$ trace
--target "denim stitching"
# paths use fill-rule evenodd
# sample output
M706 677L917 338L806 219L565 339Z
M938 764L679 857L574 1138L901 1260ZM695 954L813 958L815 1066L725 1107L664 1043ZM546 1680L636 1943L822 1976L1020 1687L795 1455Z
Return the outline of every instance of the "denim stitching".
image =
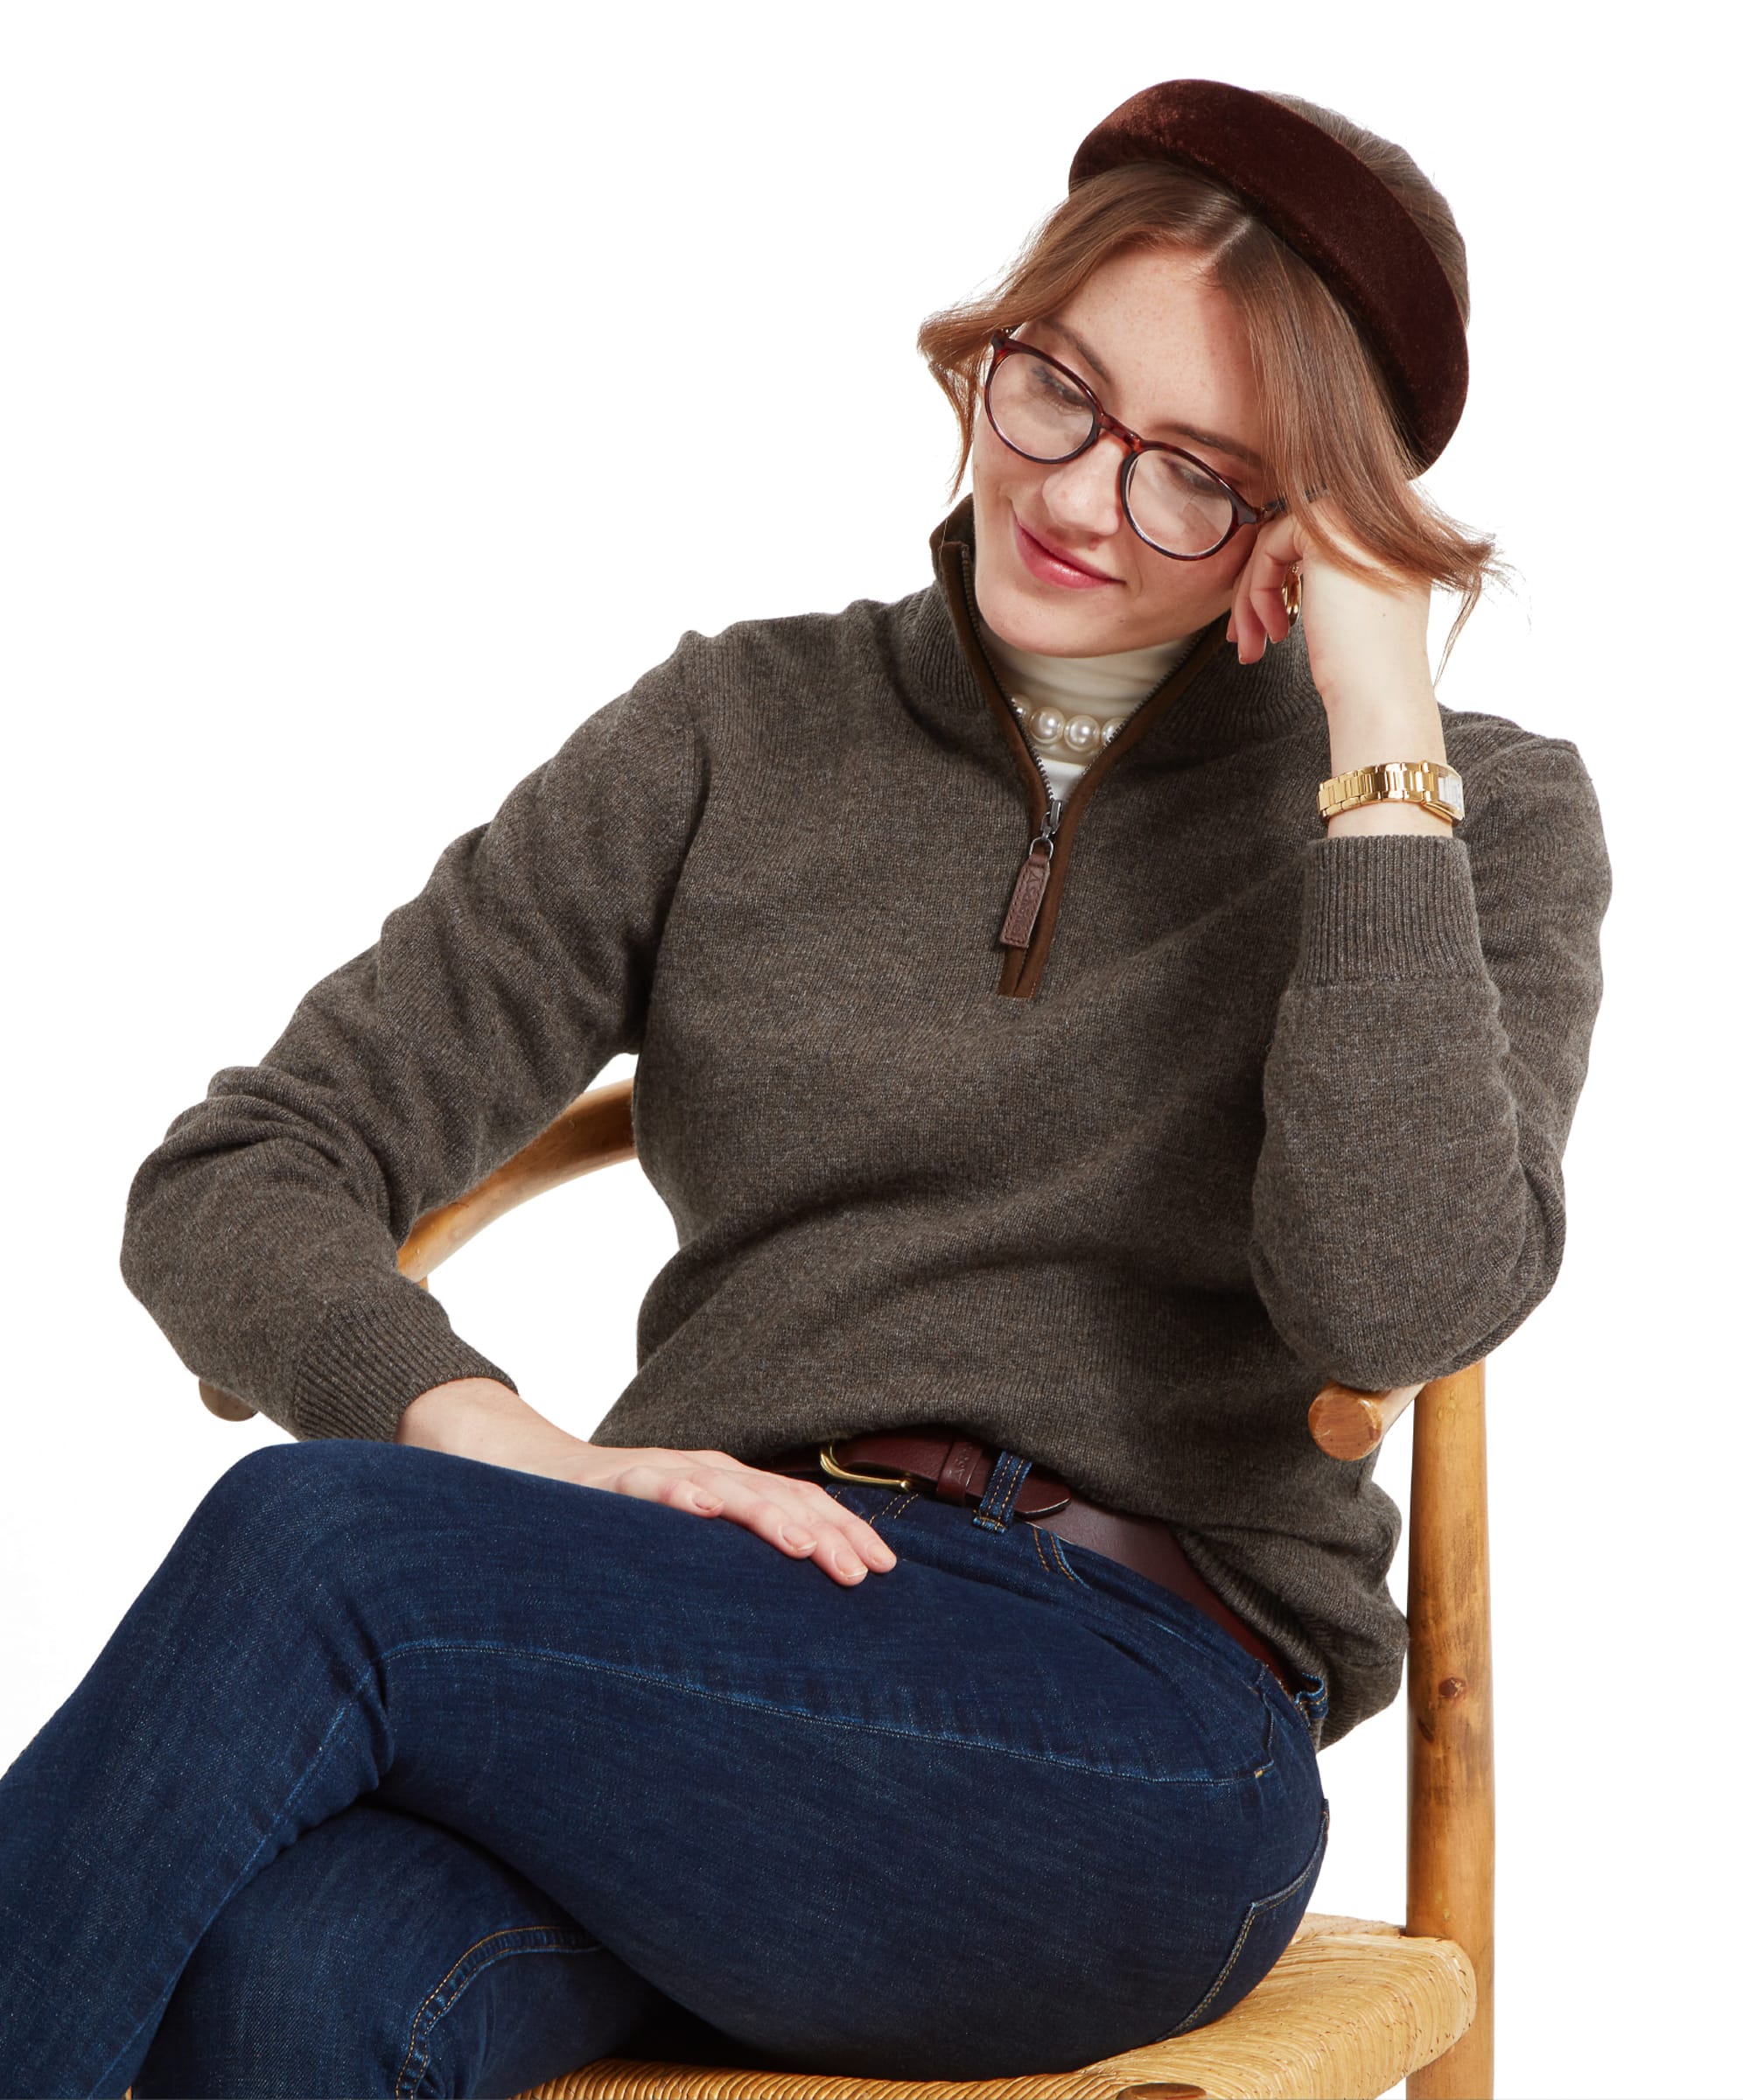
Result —
M746 1710L851 1732L932 1743L1088 1772L1098 1777L1128 1780L1137 1783L1219 1788L1244 1784L1273 1770L1275 1760L1269 1757L1262 1767L1213 1777L1177 1777L1095 1766L1079 1759L1021 1750L936 1730L924 1730L811 1713L740 1695L693 1686L654 1671L626 1668L557 1651L509 1647L500 1643L425 1640L407 1642L383 1651L358 1678L354 1691L364 1684L377 1668L395 1656L444 1653L487 1653L590 1670Z
M1002 1530L1007 1528L1006 1511L1031 1467L1032 1462L1009 1450L1001 1449L992 1474L976 1509L972 1522L982 1528Z
M971 1514L971 1522L979 1528L1003 1530L1005 1527L998 1509L998 1494L1003 1480L1008 1477L1010 1453L1001 1449L988 1481Z
M1066 1559L1057 1535L1051 1528L1032 1523L1031 1530L1044 1568L1047 1567L1046 1551L1050 1550L1059 1572L1072 1581L1084 1586ZM1046 1548L1041 1544L1044 1538L1046 1542Z
M1203 1624L1187 1631L1169 1622L1160 1611L1145 1604L1143 1608L1149 1630L1181 1645L1203 1656L1208 1648L1222 1656L1221 1642L1213 1640L1205 1628L1212 1629L1224 1640L1233 1639L1216 1622L1194 1606L1193 1618ZM1134 1608L1128 1600L1108 1598L1082 1578L1074 1578L1087 1588L1086 1602L1115 1614ZM1063 1564L1065 1558L1054 1535L1054 1547ZM1179 1593L1168 1590L1166 1593L1178 1598ZM1289 1697L1279 1684L1280 1695ZM1154 1586L1166 1591L1166 1586ZM1128 1564L1115 1563L1123 1567Z
M1025 1460L1013 1453L1012 1465L1008 1472L999 1496L999 1513L1002 1518L1006 1516L1032 1465L1032 1461Z
M1324 1681L1316 1676L1298 1691L1293 1695L1292 1702L1310 1728L1325 1717L1329 1703L1328 1691Z
M1222 1991L1234 1968L1257 1918L1288 1900L1314 1872L1321 1858L1328 1827L1328 1810L1322 1806L1320 1833L1306 1867L1283 1889L1251 1903L1229 1956L1210 1988L1165 2040L1178 2036L1193 2026Z
M1306 1687L1293 1693L1289 1692L1263 1664L1256 1673L1255 1690L1269 1702L1281 1701L1286 1705L1292 1724L1311 1733L1316 1724L1316 1716L1309 1712L1309 1705L1317 1706L1318 1718L1322 1718L1327 1702L1321 1680L1314 1679L1322 1687L1317 1695Z
M898 1489L892 1493L882 1507L868 1514L864 1520L874 1528L893 1512L899 1514L898 1503L906 1508L906 1502L914 1499L912 1493L903 1499L901 1490ZM826 1491L846 1507L841 1488L831 1488Z
M359 1676L349 1695L340 1704L312 1756L292 1786L278 1814L263 1834L220 1900L220 1907L248 1879L256 1859L268 1844L279 1822L290 1809L326 1756L336 1731L353 1717L354 1696L377 1667L374 1662ZM144 2017L97 2079L100 2087L130 2048L151 2013ZM166 1988L153 2012L159 2012L171 1993Z
M989 1481L987 1492L976 1511L976 1520L990 1528L1004 1529L1007 1522L1007 1507L1014 1494L1014 1483L1021 1460L1012 1452L1001 1448L996 1465L994 1477Z
M410 2096L416 2090L406 2080L415 2052L421 2052L418 2071L420 2079L428 2063L430 2038L436 2026L456 2005L474 1979L498 1961L520 1954L542 1952L592 1954L600 1951L600 1944L581 1928L526 1927L501 1929L474 1942L456 1962L413 2015L406 2054L395 2084L396 2096ZM430 2006L445 1992L469 1962L472 1965L419 2034ZM493 1942L512 1940L542 1942L499 1947L483 1960L473 1962L472 1957Z

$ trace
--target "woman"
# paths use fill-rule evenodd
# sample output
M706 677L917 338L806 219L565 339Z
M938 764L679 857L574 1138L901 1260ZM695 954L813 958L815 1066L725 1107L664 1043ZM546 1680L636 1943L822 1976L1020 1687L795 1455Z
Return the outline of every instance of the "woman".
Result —
M1404 1629L1385 1584L1398 1517L1370 1474L1317 1452L1305 1415L1327 1378L1376 1390L1443 1375L1494 1348L1551 1287L1564 1244L1560 1165L1597 1009L1609 872L1593 790L1574 745L1434 699L1425 632L1435 584L1474 601L1494 556L1416 489L1465 399L1463 248L1444 202L1400 150L1310 104L1189 80L1135 95L1083 141L1062 203L992 297L928 322L920 342L958 412L973 489L932 535L933 581L905 599L693 633L449 849L374 945L312 988L259 1066L223 1069L138 1171L122 1266L187 1364L289 1431L216 1482L82 1683L0 1782L0 2090L39 2094L509 2092L604 2054L678 2054L865 2076L958 2078L1062 2070L1221 2016L1267 1971L1306 1909L1327 1838L1316 1754L1395 1696ZM680 1241L640 1308L637 1374L587 1441L553 1424L395 1266L410 1226L519 1148L619 1052L636 1051L636 1143Z

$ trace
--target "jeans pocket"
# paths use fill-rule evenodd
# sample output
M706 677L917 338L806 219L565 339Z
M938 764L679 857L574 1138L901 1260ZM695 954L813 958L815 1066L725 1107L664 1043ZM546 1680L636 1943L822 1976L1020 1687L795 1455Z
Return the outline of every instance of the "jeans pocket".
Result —
M1034 1551L1043 1570L1056 1580L1076 1585L1080 1589L1085 1586L1082 1577L1072 1565L1065 1552L1063 1543L1051 1529L1040 1523L1031 1522L1026 1527L1031 1534Z
M1268 1974L1290 1942L1306 1912L1326 1849L1330 1805L1322 1796L1318 1836L1307 1863L1284 1886L1250 1903L1216 1977L1192 2012L1163 2039L1172 2039L1203 2026L1231 2009Z
M893 1484L889 1489L860 1483L830 1484L826 1480L822 1483L831 1498L877 1529L885 1519L900 1515L917 1497L917 1491L905 1490Z

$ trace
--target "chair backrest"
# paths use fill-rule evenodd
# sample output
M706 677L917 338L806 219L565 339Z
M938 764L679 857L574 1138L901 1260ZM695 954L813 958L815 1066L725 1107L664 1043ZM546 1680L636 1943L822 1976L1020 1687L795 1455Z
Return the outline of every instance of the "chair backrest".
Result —
M1350 1462L1365 1457L1415 1402L1408 1569L1408 1847L1405 1933L1454 1940L1472 1959L1478 1984L1478 2015L1460 2042L1409 2080L1410 2100L1446 2100L1492 2092L1494 1802L1484 1359L1423 1384L1375 1394L1328 1383L1308 1409L1308 1429L1328 1456ZM636 1157L630 1115L633 1078L584 1092L535 1139L466 1194L418 1219L398 1252L400 1272L424 1287L435 1269L496 1218L536 1195L586 1172ZM208 1409L225 1419L247 1419L256 1410L202 1379L199 1389Z

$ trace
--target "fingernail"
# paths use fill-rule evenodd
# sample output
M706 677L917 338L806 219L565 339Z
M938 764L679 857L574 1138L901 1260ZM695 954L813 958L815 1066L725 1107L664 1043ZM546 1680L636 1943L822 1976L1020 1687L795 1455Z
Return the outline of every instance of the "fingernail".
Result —
M799 1549L808 1550L815 1546L816 1542L813 1536L795 1531L782 1525L780 1529L780 1536L787 1544Z

